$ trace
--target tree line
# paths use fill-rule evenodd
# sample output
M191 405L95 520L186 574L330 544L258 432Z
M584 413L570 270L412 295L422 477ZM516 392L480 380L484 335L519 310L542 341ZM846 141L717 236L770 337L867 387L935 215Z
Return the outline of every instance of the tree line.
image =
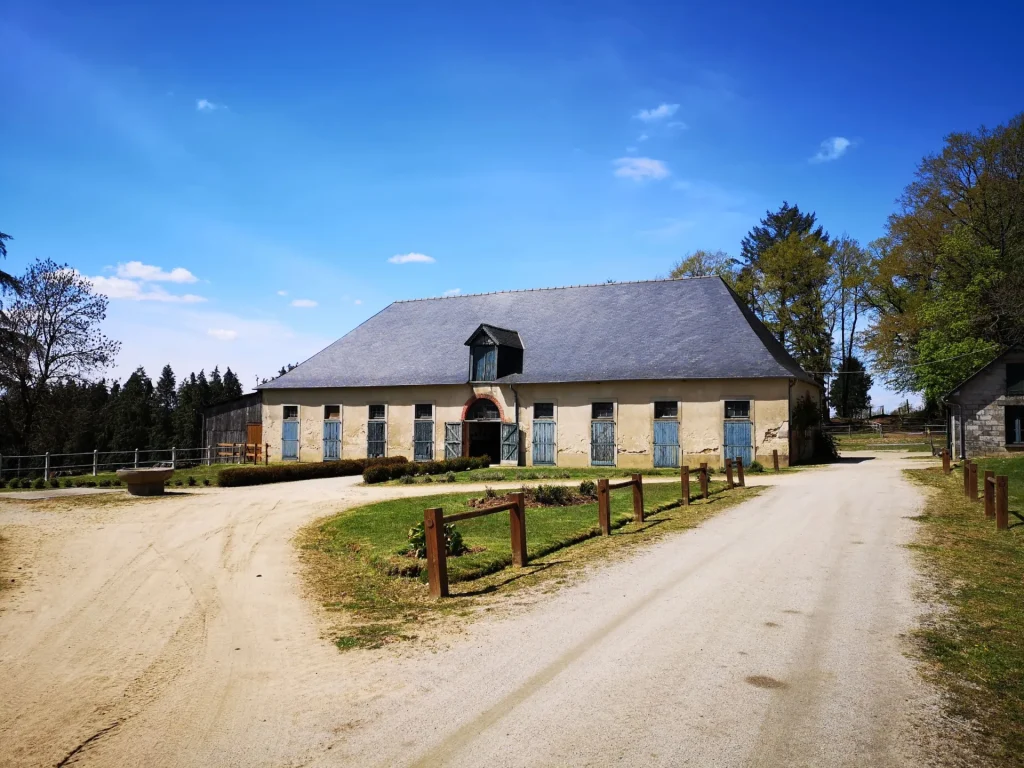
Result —
M694 251L676 264L671 276L721 275L794 357L823 384L830 379L829 402L841 416L868 405L872 371L898 392L922 394L927 409L935 412L943 396L1009 346L1024 343L1024 117L1022 113L1003 125L948 135L940 152L924 157L886 224L884 235L864 246L848 236L830 237L814 216L787 202L761 219L742 241L738 258L723 252Z

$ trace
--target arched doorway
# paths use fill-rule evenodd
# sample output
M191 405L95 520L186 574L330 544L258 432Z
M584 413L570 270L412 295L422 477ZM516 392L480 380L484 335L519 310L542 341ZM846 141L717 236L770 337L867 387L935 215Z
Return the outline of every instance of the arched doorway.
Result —
M467 455L471 457L489 456L494 463L501 461L501 412L498 404L488 397L478 397L467 406L464 419L466 432Z

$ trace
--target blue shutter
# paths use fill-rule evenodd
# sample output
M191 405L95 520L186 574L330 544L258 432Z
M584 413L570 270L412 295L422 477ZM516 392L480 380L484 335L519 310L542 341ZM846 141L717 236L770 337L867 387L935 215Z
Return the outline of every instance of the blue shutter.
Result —
M725 420L724 425L724 448L725 458L732 459L738 458L742 459L744 466L748 466L753 460L752 431L752 423L748 420Z
M497 377L497 347L492 345L475 345L471 348L472 352L472 381L494 381Z
M461 457L463 453L463 422L449 422L445 424L445 458L449 459Z
M341 456L340 430L341 422L337 420L325 420L323 423L323 461L330 461L339 460Z
M433 433L434 421L414 421L414 461L428 461L433 460L434 453Z
M290 420L282 422L282 459L289 460L298 460L299 430L299 422Z
M610 421L593 421L591 439L591 464L597 466L615 466L615 423Z
M514 462L518 463L519 445L519 431L518 424L501 423L501 462Z
M554 421L548 420L534 420L533 425L533 440L532 461L533 465L552 465L556 464L555 455L555 442L556 426Z
M654 421L654 467L679 467L679 423L674 420Z
M369 421L367 427L367 458L373 458L385 456L386 448L386 422L382 421Z

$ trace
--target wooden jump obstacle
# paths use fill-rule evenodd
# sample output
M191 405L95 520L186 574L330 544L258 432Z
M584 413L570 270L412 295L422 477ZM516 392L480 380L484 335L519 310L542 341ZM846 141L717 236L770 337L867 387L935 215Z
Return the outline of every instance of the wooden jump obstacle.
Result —
M527 554L525 508L525 497L523 493L515 493L513 501L489 507L474 510L445 517L442 508L429 508L424 510L424 525L426 544L429 593L433 598L449 597L449 585L447 569L447 553L444 530L446 524L507 511L510 513L510 533L513 565L520 568L527 564Z

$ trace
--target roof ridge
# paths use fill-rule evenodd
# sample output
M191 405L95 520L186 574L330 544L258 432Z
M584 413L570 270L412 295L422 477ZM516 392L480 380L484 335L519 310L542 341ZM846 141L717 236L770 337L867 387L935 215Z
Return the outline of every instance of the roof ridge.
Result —
M674 278L657 278L638 280L628 280L598 283L551 286L535 288L511 289L444 296L423 297L408 299L399 299L392 302L393 304L452 299L458 299L491 295L521 293L542 291L563 290L578 288L607 287L622 285L668 282L678 282L691 280L722 279L717 275L708 275L704 276L690 276Z

